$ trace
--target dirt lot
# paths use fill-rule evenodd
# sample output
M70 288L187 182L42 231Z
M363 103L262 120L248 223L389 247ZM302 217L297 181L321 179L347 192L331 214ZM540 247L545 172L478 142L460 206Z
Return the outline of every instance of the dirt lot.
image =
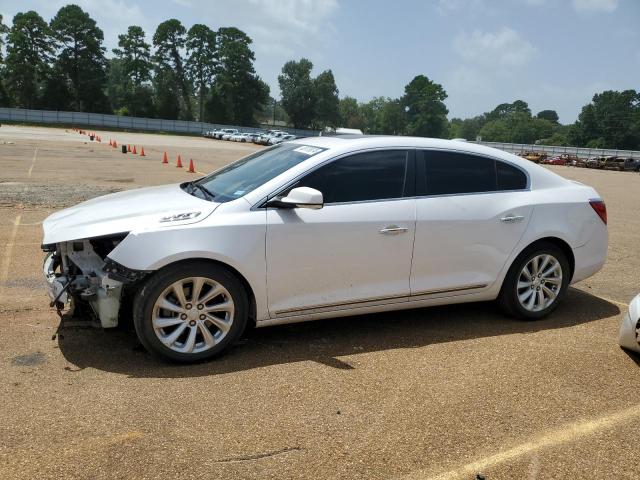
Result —
M178 181L195 176L173 166L177 155L195 160L197 171L206 172L257 149L253 146L186 137L102 132L103 144L96 144L71 130L2 126L0 133L0 479L63 478L94 479L107 478L362 478L471 479L480 471L488 478L637 478L640 474L640 358L618 349L616 341L621 312L640 289L640 174L555 167L556 172L596 187L608 204L610 232L609 261L601 273L573 288L552 318L536 323L517 322L500 315L492 305L473 304L331 320L256 330L224 359L191 367L170 366L152 359L138 345L133 333L70 328L56 341L50 339L58 323L41 281L41 222L51 211L93 196L117 190ZM107 146L110 137L145 148L146 157L124 155ZM166 150L173 165L160 164Z

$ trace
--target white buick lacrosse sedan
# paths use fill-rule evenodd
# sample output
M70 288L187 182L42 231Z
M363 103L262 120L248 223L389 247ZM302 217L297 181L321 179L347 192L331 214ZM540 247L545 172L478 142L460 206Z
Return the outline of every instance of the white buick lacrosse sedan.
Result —
M138 338L150 352L175 361L190 362L213 357L231 347L248 325L263 326L316 319L455 303L496 300L506 313L525 320L543 319L557 307L569 284L590 277L604 265L607 248L606 207L594 188L565 179L533 163L502 151L462 142L406 137L339 136L299 139L257 152L196 181L129 191L100 197L51 215L44 223L45 274L54 306L76 316L94 315L104 328L115 327L126 308L131 309Z

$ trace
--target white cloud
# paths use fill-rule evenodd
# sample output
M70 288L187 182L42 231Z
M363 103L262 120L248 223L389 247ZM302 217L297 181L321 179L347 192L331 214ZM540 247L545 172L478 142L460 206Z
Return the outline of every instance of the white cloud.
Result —
M228 26L233 25L245 31L254 39L256 48L265 46L266 50L271 50L275 47L287 47L292 44L298 46L310 44L322 39L323 33L332 27L328 18L333 15L338 8L337 0L220 0L212 4L203 4L199 6L204 20L209 20L219 26Z
M573 5L576 10L580 12L612 12L616 10L618 5L618 0L573 0Z
M436 7L437 11L442 15L446 15L457 12L461 10L476 10L480 9L484 10L486 7L484 0L438 0Z
M504 27L495 32L484 32L477 30L470 34L461 33L455 37L453 45L454 51L458 53L462 59L469 63L484 66L502 68L520 67L527 64L536 53L538 49L512 28Z

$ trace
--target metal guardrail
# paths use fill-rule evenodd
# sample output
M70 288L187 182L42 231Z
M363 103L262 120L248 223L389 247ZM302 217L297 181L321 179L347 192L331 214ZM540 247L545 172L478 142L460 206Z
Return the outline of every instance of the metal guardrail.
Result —
M506 151L510 153L519 154L523 152L543 152L550 155L571 154L586 158L590 158L602 156L616 156L633 158L640 160L640 151L611 149L605 149L587 148L564 146L553 146L530 144L517 144L494 142L474 141L474 143L491 147Z
M248 127L200 122L177 120L156 119L93 113L5 108L0 108L0 121L8 121L34 123L61 124L80 126L88 126L153 131L162 131L184 133L201 134L212 129L234 128L244 132L264 131L264 128ZM587 158L602 156L618 156L629 157L640 160L640 151L572 147L529 144L518 144L480 141L472 142L517 154L527 151L544 152L550 155L557 155L565 153ZM320 132L316 130L307 130L283 127L273 127L301 137L318 136Z
M72 125L82 127L96 127L119 128L135 130L160 131L200 134L214 129L233 128L246 132L265 131L260 128L189 121L157 119L93 113L5 108L0 108L0 121L5 121ZM273 127L301 137L318 136L320 132L313 130L306 130L283 127Z

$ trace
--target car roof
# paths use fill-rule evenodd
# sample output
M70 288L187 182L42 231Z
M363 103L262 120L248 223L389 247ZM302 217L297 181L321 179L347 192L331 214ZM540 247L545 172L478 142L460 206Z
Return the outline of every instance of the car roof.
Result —
M329 149L348 150L356 150L366 148L420 148L452 150L504 158L514 162L517 158L518 164L531 165L529 161L504 151L470 142L423 137L372 135L338 135L334 136L305 137L296 139L295 143Z
M335 154L347 153L365 149L386 148L418 148L453 151L488 156L514 164L527 171L530 175L540 180L545 179L547 184L566 183L565 179L542 166L516 155L494 148L470 142L424 137L372 135L338 135L334 136L325 136L297 138L289 142L322 148L330 151Z

